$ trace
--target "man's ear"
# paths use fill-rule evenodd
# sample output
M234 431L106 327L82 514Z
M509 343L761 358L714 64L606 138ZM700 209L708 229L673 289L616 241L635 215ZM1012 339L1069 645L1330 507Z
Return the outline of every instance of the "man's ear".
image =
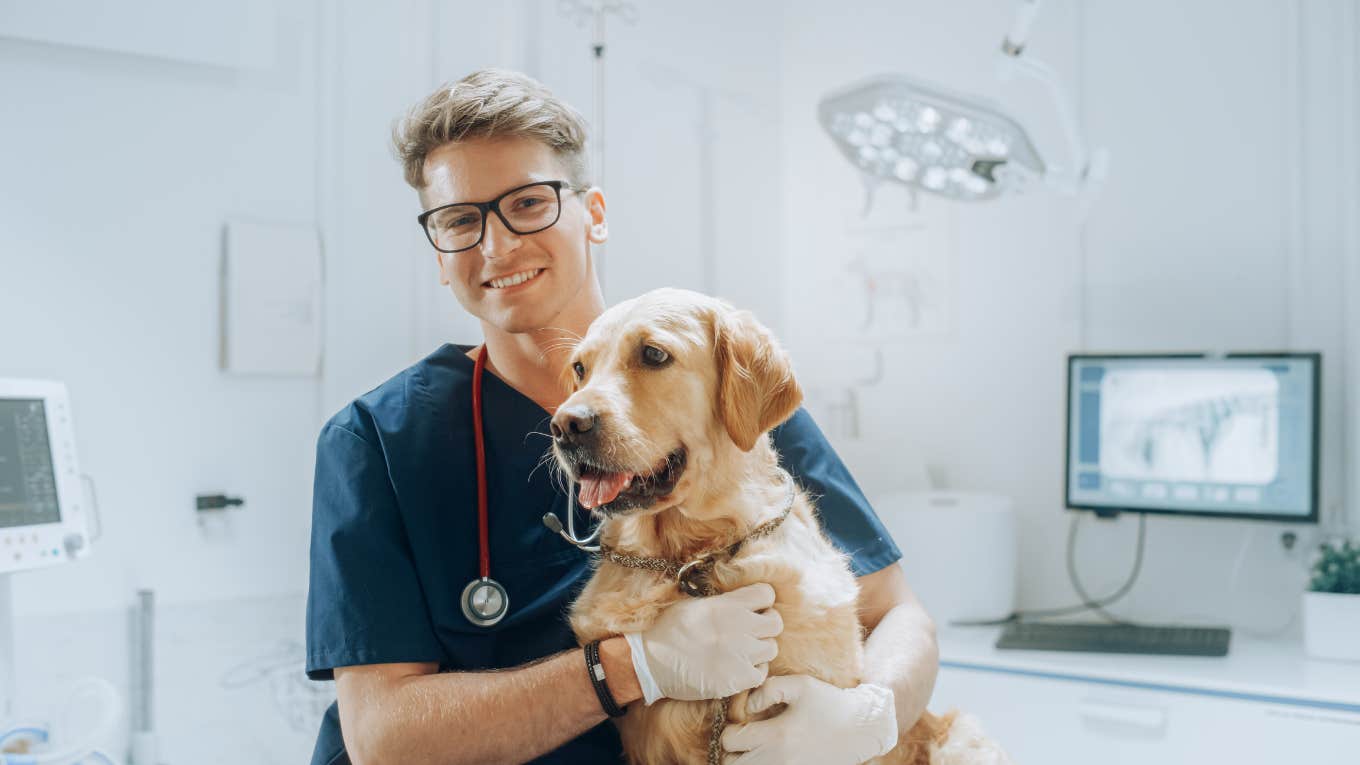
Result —
M732 440L744 451L750 451L762 434L789 418L802 402L803 394L794 376L791 361L769 331L748 311L735 311L725 307L714 312L715 356L718 373L718 414Z
M603 193L596 187L592 187L584 193L585 195L585 210L588 227L587 232L587 237L590 242L596 244L604 244L608 237L608 228L605 213L605 201Z

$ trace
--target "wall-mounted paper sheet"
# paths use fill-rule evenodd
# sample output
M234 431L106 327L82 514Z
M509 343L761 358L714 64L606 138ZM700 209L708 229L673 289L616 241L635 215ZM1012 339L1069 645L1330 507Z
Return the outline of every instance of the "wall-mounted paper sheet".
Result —
M249 375L315 376L319 370L322 348L322 267L319 235L313 226L228 222L223 261L223 309L222 368L229 373Z

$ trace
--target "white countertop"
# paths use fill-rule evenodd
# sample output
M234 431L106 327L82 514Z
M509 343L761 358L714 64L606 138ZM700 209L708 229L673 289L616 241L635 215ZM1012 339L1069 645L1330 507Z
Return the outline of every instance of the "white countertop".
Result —
M1195 657L1017 650L998 650L994 645L1001 627L941 627L939 634L942 667L999 672L1082 682L1093 682L1178 692L1307 705L1360 713L1360 663L1321 660L1307 657L1297 636L1265 641L1234 631L1227 657Z

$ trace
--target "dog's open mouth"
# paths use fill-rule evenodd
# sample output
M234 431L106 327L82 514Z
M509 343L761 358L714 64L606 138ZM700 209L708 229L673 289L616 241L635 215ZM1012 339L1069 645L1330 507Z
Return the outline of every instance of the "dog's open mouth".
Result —
M686 464L686 449L682 446L671 453L651 472L644 474L611 471L582 459L575 460L576 478L580 485L578 497L582 507L608 514L651 505L656 499L671 493L685 470Z

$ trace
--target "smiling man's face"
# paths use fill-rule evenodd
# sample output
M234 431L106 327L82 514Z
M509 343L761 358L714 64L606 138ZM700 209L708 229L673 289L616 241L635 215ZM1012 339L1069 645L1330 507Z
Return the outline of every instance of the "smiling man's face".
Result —
M584 192L561 189L561 214L556 224L538 233L519 235L508 230L495 212L487 215L484 238L478 246L456 253L436 252L441 284L448 285L463 308L486 324L511 334L571 324L567 317L593 310L601 303L589 245L605 242L604 198L597 188ZM447 144L432 151L424 162L425 185L420 194L423 210L456 202L486 202L515 187L539 181L569 180L565 168L548 145L526 137L472 140Z

